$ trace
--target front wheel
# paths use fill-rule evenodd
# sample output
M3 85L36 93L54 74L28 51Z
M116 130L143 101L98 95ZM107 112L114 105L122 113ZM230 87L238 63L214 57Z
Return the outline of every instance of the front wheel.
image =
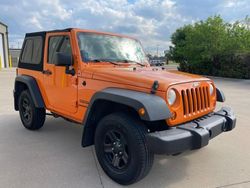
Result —
M144 125L140 121L133 118L122 113L117 113L106 116L102 119L98 124L96 131L95 138L95 148L97 157L100 164L103 169L109 177L115 181L120 184L127 185L134 183L138 181L147 175L151 168L153 163L154 155L149 151L145 142L145 134L147 134L147 130Z

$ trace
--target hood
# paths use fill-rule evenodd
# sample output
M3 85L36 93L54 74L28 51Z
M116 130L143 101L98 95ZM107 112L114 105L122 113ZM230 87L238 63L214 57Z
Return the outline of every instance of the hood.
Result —
M137 68L131 67L119 68L110 68L112 67L105 68L101 67L103 68L96 68L93 72L93 79L100 80L117 83L121 84L130 85L151 89L153 82L157 80L159 82L159 86L158 90L165 91L166 91L169 86L171 85L189 82L202 81L206 81L210 80L210 79L197 75L182 72L175 70L163 70L160 68L155 68L149 67L141 68L135 67Z

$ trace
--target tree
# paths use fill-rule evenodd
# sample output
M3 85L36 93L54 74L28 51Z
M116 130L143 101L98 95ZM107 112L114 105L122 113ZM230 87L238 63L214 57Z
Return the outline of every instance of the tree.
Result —
M219 76L240 77L247 78L250 73L250 69L244 70L244 66L248 66L250 62L242 62L245 58L241 57L250 55L250 31L246 23L249 23L249 19L247 16L243 23L238 21L232 24L226 22L219 16L213 16L204 21L199 21L192 25L187 25L178 29L172 34L171 39L173 46L171 46L167 55L170 59L180 63L180 70L194 73ZM238 67L237 71L232 73L231 69L236 67ZM230 72L230 75L226 72Z

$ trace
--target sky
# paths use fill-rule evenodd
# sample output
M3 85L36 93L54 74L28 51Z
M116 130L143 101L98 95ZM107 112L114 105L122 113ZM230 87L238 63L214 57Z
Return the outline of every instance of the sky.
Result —
M160 53L167 49L171 43L170 38L172 33L178 28L187 24L191 24L197 21L205 19L210 16L219 15L228 22L232 22L244 19L250 12L250 0L137 0L82 0L0 0L0 21L8 25L9 35L10 47L14 48L21 47L25 33L45 30L60 29L72 27L119 33L132 36L140 40L144 47L145 51L155 55L157 47Z

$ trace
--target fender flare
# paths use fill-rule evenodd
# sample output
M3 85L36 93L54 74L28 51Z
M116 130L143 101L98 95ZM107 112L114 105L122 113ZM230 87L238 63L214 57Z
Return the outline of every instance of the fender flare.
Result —
M93 97L92 97L87 110L86 115L83 121L83 126L82 145L83 147L88 146L93 144L93 141L89 141L93 139L95 129L91 123L91 114L93 113L91 109L94 103L99 100L104 100L121 104L133 108L137 113L140 108L145 108L145 114L142 116L140 116L141 119L147 121L154 121L163 120L167 119L171 117L171 113L164 99L156 95L142 92L129 90L125 89L112 88L108 88L96 93Z
M16 77L15 81L14 92L13 90L14 96L14 100L15 110L18 110L18 98L21 92L19 88L20 87L20 83L25 84L27 87L33 100L36 107L39 108L44 108L45 106L40 90L38 85L36 81L33 77L25 75L20 75Z
M225 96L223 91L218 88L216 88L216 100L219 102L225 102Z

